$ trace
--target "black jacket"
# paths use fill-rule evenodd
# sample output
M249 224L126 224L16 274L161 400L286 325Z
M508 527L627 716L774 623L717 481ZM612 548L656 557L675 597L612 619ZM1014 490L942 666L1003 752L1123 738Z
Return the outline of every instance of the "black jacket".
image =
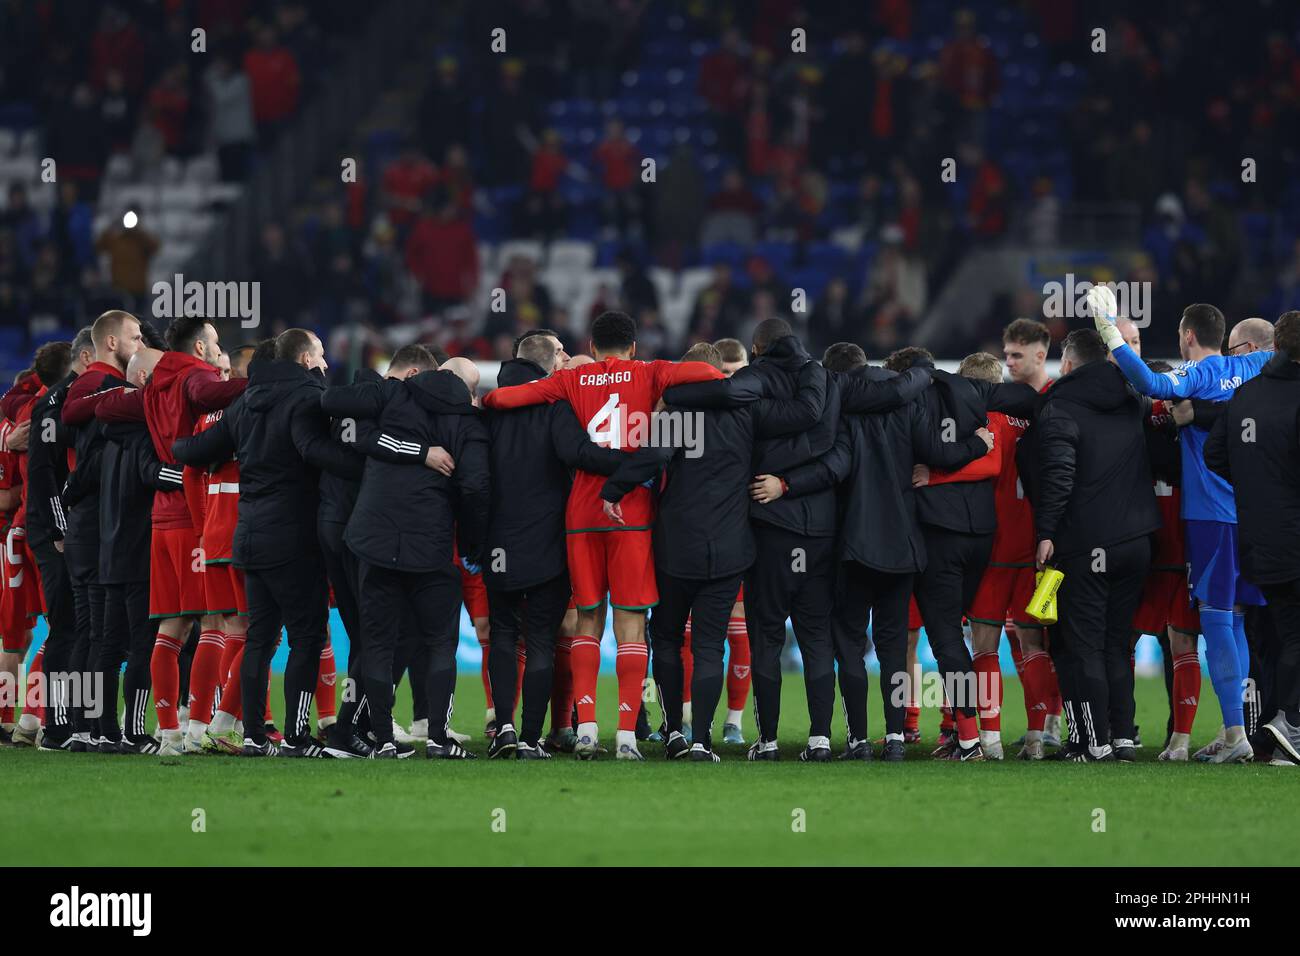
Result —
M485 413L490 442L490 506L482 574L489 589L521 591L553 579L567 570L565 512L574 468L608 476L640 454L604 448L591 441L568 402L561 402ZM498 373L498 387L522 384L546 377L542 367L521 358L503 362Z
M183 464L204 466L236 456L240 463L239 515L233 542L234 565L244 569L274 568L305 557L319 560L320 549L317 531L320 470L329 470L345 477L360 474L361 458L331 438L327 416L321 411L320 398L325 389L323 376L294 362L271 360L252 363L247 390L225 410L220 422L196 436L175 441L172 454Z
M333 421L331 427L333 437L346 447L353 448L358 456L358 471L354 477L348 477L329 471L322 471L320 479L320 500L319 521L337 524L346 524L354 510L361 483L360 474L364 466L364 450L372 445L377 436L374 422L370 420L359 420L340 418ZM383 376L371 369L361 368L354 375L353 384L377 383L383 380Z
M1154 532L1161 524L1154 493L1144 430L1146 407L1115 364L1099 360L1078 368L1054 383L1046 395L1032 440L1033 510L1037 540L1052 539L1057 558L1071 556L1128 541Z
M762 398L767 390L762 376L740 374L718 382L698 383L709 387L681 386L688 394L724 393L734 406L701 410L700 441L695 448L657 449L659 460L667 464L667 473L659 500L653 535L656 566L673 576L696 580L709 580L733 576L746 570L755 560L748 487L753 471L754 448L758 441L805 435L820 422L830 379L817 363L807 362L799 370L795 395L788 401ZM656 466L631 467L611 477L602 491L602 497L615 502L644 479L658 472ZM690 410L669 406L669 414L692 414Z
M77 377L76 372L70 374L47 391L35 404L32 410L28 452L26 532L28 544L33 547L64 539L67 528L67 517L62 498L69 473L67 452L71 446L72 433L62 422L62 405L70 385Z
M1257 586L1300 580L1300 367L1281 352L1265 365L1258 376L1239 386L1225 405L1204 446L1204 458L1208 467L1233 485L1239 532L1238 548L1244 576Z
M911 402L888 413L842 415L836 443L827 454L782 476L787 483L789 496L802 496L823 488L838 486L840 511L838 557L887 573L921 572L926 567L926 553L917 518L917 492L912 486L912 469L915 462L953 471L988 452L984 441L974 433L958 441L946 442L921 402ZM852 374L870 381L889 381L895 373L869 366Z
M151 512L155 490L182 491L181 468L159 461L147 428L143 422L135 423L101 423L104 438L99 470L99 577L101 583L109 585L148 581L150 576Z
M939 430L940 439L951 442L966 439L978 428L987 425L987 412L996 411L1032 420L1042 399L1030 385L1006 383L995 384L958 375L941 370L933 370L933 382L921 397L932 425ZM993 478L980 481L956 482L925 486L918 491L918 519L922 525L970 534L990 534L997 528Z
M69 427L70 440L75 451L75 467L68 476L63 493L63 504L68 523L67 540L89 545L98 543L100 531L100 497L102 458L106 447L105 424L92 417L83 424ZM96 371L91 371L85 374L96 378L82 378L82 383L96 392L127 386L125 378Z
M481 564L487 525L489 488L487 430L465 384L450 371L425 371L405 380L387 379L328 389L321 397L321 406L330 417L373 420L378 426L377 444L383 457L368 450L356 506L344 532L344 542L361 559L378 566L410 573L452 569L455 541L459 539L459 554L468 563ZM430 446L442 446L456 464L451 478L424 466L423 456Z

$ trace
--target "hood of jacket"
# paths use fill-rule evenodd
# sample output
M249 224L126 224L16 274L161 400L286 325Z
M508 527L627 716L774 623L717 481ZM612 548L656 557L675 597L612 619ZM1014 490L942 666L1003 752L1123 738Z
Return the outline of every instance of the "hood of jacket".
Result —
M545 378L546 374L540 366L533 362L525 359L515 358L502 363L499 369L497 379L497 387L505 387L522 384Z
M478 411L464 382L452 372L431 370L417 374L406 380L404 384L417 404L427 412L438 414L472 414Z
M325 386L323 374L316 370L310 370L296 362L285 360L269 360L250 365L249 383L244 396L246 407L257 412L264 412L285 399L289 393L298 388L308 387L323 390Z
M798 372L811 358L797 336L792 334L780 338L774 341L767 350L755 359L755 363L762 362L770 363L778 367L793 372Z
M1118 366L1108 361L1099 360L1075 369L1052 385L1047 394L1048 399L1059 399L1068 400L1100 413L1110 413L1138 400Z
M1268 377L1285 380L1300 380L1300 363L1291 360L1287 353L1279 352L1269 360L1261 370L1261 374Z

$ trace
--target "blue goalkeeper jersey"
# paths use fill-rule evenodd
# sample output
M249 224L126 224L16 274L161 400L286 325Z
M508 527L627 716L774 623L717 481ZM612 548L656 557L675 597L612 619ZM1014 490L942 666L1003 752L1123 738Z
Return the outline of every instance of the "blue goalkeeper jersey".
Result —
M1213 355L1198 361L1189 362L1168 373L1154 373L1126 343L1111 352L1119 367L1139 391L1154 398L1176 400L1193 398L1220 402L1228 400L1241 384L1256 376L1274 353L1270 351L1231 356ZM1237 523L1232 486L1206 466L1203 451L1208 432L1193 425L1180 429L1182 473L1182 518L1193 520L1206 520Z

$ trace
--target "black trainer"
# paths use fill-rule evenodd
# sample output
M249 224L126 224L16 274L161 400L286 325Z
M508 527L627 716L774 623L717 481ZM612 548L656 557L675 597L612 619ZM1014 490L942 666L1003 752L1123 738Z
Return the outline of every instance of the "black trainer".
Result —
M279 756L289 758L319 758L324 756L323 749L310 735L305 735L297 741L292 741L286 738L279 748Z
M780 761L779 751L774 747L763 749L763 741L759 740L750 746L747 752L747 760L752 761Z
M404 759L410 757L414 752L414 748L410 745L394 741L387 741L378 748L374 750L372 755L373 759Z
M976 743L969 747L962 747L959 742L953 751L946 759L959 762L976 761L984 761L986 758L980 744Z
M240 755L244 757L254 757L258 758L267 757L273 757L277 755L277 748L268 738L259 744L250 738L245 738L244 744Z
M515 758L519 760L542 760L553 759L552 754L542 746L534 744L529 744L521 741L515 751Z
M38 749L44 751L71 751L73 742L75 738L70 734L61 738L45 733L42 736Z
M904 760L906 756L906 748L903 742L898 740L890 740L888 739L884 742L880 758L887 762L900 762Z
M721 763L721 758L710 749L705 747L702 743L695 743L690 747L689 754L689 760L692 762L700 762Z
M444 744L436 743L433 739L429 739L426 748L426 758L431 759L477 759L477 755L467 750L458 743L450 739Z
M322 752L325 757L339 759L363 759L370 758L373 754L374 749L371 744L356 732L342 728L336 724L327 731L325 745Z
M802 762L829 762L832 758L832 754L829 747L816 747L806 746L800 753L798 759Z
M83 753L92 752L91 741L80 733L74 733L70 738L65 749L73 753Z
M839 759L846 760L871 761L875 758L871 745L868 740L859 740L853 742L847 746L845 752L840 755Z
M487 755L489 759L495 759L503 757L511 758L519 745L518 736L512 724L502 724L490 742Z
M118 746L119 753L126 755L146 755L157 754L160 748L159 741L151 736L132 738L124 734Z
M665 757L670 760L676 760L684 758L691 750L692 746L680 732L674 731L669 734L664 750Z

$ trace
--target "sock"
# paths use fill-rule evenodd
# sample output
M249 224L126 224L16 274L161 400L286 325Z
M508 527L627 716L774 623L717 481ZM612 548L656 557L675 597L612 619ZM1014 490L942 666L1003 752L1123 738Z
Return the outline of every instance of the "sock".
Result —
M1248 687L1247 681L1250 677L1250 653L1245 632L1245 613L1233 611L1233 633L1238 665L1238 672L1242 679L1241 695L1243 699L1244 713L1248 735L1254 733L1261 720L1260 712L1259 689L1251 682Z
M1202 681L1202 674L1197 652L1189 652L1175 656L1173 666L1173 712L1174 718L1173 731L1177 733L1190 735L1197 711Z
M271 682L269 674L267 684L265 699L266 702L264 718L263 719L265 724L269 725L274 723L272 709L272 705Z
M1206 654L1212 684L1219 699L1225 726L1243 725L1242 677L1233 626L1233 615L1231 610L1202 607L1200 617L1206 644Z
M990 732L1000 731L1000 715L1003 692L998 652L986 652L975 655L973 662L977 683L977 705L980 729Z
M727 635L729 654L726 682L728 705L729 711L739 715L743 710L749 695L751 679L751 655L745 619L733 617L729 621ZM727 722L740 726L739 716L734 722L729 716Z
M941 725L940 726L941 731L952 731L955 726L953 718L952 708L945 704L942 709Z
M244 635L227 635L225 659L227 663L221 695L222 705L221 710L237 719L242 718L241 679L240 673L246 639Z
M482 652L481 659L481 678L484 689L487 711L494 711L494 703L491 690L490 680L488 667L489 657L489 640L480 638L479 643Z
M1015 672L1018 678L1022 678L1023 672L1023 651L1021 645L1012 626L1009 621L1005 629L1008 636L1009 644Z
M45 715L43 702L32 705L33 701L43 701L43 696L35 694L35 675L43 673L44 651L44 644L38 650L32 661L28 671L24 701L24 714L31 712L37 721L39 726L45 724Z
M336 662L332 644L327 642L321 653L316 686L314 695L317 709L318 722L331 717L330 724L336 715Z
M955 722L958 741L964 750L979 742L978 722L975 716L968 716L958 711L955 716Z
M1045 651L1033 651L1022 659L1022 678L1028 729L1041 732L1049 715L1050 701L1055 684L1051 670L1050 658Z
M919 722L920 708L915 706L907 706L905 709L905 730L911 732L919 730Z
M572 673L570 664L571 638L564 637L558 640L555 651L555 664L551 700L551 726L553 731L570 727L572 720L571 714L573 703Z
M180 680L179 668L180 640L159 633L156 638L150 664L151 679L159 730L179 730L177 706Z
M224 651L224 633L214 630L203 630L200 636L191 667L189 694L189 703L191 730L196 723L205 727L212 719L214 702L221 680L220 666Z
M684 641L681 651L681 655L683 678L683 686L682 701L684 707L691 702L691 687L694 671L693 654L691 650L691 620L689 614L684 631ZM684 712L684 724L689 726L689 719Z
M594 723L596 719L596 688L601 656L599 640L583 634L573 637L570 653L570 665L572 677L572 691L577 711L577 719L579 723ZM635 705L631 719L635 720Z
M616 663L616 672L618 684L619 710L618 731L635 731L636 724L648 662L648 646L642 643L638 644L618 644Z
M728 725L733 725L738 728L742 727L743 710L737 709L728 709L724 723Z

